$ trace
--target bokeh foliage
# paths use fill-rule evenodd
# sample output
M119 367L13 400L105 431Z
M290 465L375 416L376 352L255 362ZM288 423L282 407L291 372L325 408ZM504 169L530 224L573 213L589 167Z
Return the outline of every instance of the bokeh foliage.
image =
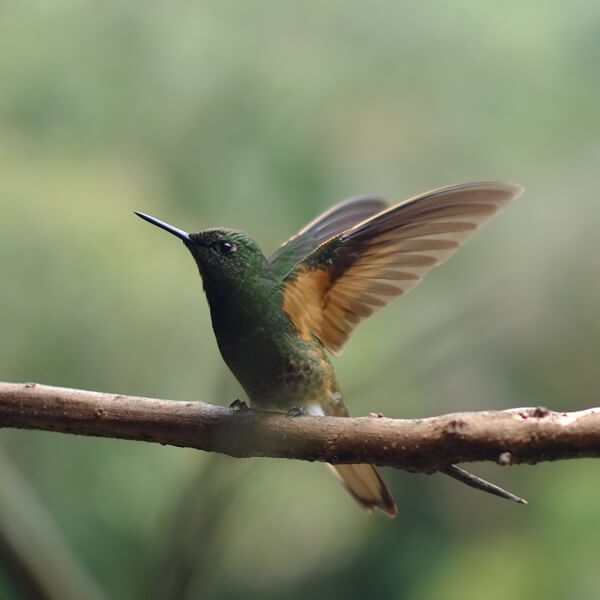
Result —
M421 416L456 410L536 405L568 410L598 404L600 262L595 251L600 210L597 181L600 158L600 5L588 2L371 2L118 2L5 0L0 7L0 270L0 378L170 398L227 403L242 393L218 357L196 268L180 244L131 216L140 209L188 230L223 224L249 231L268 252L334 201L363 192L376 192L396 201L440 185L485 178L511 179L526 185L527 193L453 259L412 293L360 327L336 369L354 414L381 411L390 416ZM431 599L462 598L590 599L597 597L600 488L595 461L502 469L486 464L476 469L530 499L528 508L504 503L443 479L385 471L401 510L396 521L362 515L319 465L269 460L242 461L146 444L7 430L0 435L3 511L19 507L45 542L69 549L71 573L110 598L394 598ZM0 563L0 596L26 597L8 561Z

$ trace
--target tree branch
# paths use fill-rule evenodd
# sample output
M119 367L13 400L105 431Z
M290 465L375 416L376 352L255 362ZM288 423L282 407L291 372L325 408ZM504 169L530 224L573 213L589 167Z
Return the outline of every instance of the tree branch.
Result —
M503 465L583 457L600 457L600 408L567 413L554 412L543 408L520 408L508 410L450 414L422 419L393 419L374 416L355 418L317 417L289 417L283 414L247 410L233 411L227 408L201 402L188 402L152 399L30 384L0 383L0 427L13 427L146 441L224 453L236 457L262 456L343 463L365 462L396 467L415 472L434 472L462 462L491 460Z

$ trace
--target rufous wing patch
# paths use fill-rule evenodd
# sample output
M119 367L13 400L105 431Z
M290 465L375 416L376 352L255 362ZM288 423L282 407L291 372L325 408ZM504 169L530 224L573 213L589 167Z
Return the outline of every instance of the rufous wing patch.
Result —
M313 269L303 264L298 270L293 281L286 283L283 292L283 299L282 308L294 324L300 336L305 339L309 339L314 335L318 337L316 332L320 330L323 317L322 301L330 284L330 271L323 269Z

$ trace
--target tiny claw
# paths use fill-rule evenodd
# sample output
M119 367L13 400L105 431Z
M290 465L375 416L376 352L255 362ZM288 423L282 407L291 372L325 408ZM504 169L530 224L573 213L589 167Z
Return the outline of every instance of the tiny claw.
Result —
M306 415L306 411L303 407L298 405L294 405L287 411L286 415L289 417L297 417Z
M248 404L244 401L243 401L238 398L239 399L235 399L230 405L229 408L233 411L244 411L249 410L249 408Z

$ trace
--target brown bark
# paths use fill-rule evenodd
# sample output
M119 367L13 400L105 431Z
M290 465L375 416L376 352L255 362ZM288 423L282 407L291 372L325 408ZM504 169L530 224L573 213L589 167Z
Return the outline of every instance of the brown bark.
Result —
M236 457L262 456L325 461L332 463L368 462L418 472L433 472L461 462L491 460L503 464L530 463L571 458L600 456L600 408L565 413L550 411L540 407L450 414L420 419L393 419L375 416L354 418L293 416L249 410L238 411L202 402L188 402L152 399L31 384L0 383L0 427L13 427L146 441L224 453Z

